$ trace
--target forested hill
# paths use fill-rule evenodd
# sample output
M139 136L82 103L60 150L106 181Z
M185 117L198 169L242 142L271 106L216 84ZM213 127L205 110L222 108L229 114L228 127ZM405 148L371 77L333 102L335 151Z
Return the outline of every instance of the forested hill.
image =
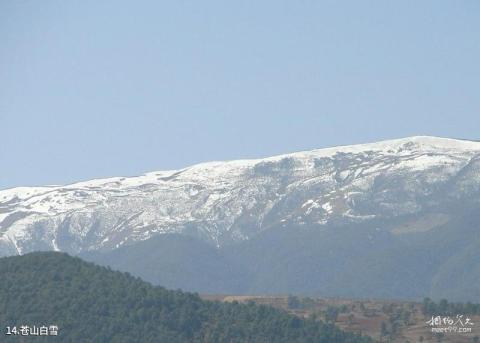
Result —
M248 304L209 302L200 299L197 295L153 286L137 278L83 261L63 253L43 252L0 259L0 324L2 328L2 339L9 341L22 341L20 333L16 337L4 335L8 326L20 329L22 325L36 327L53 325L58 326L58 337L50 337L53 341L70 342L256 342L372 342L369 338L344 332L333 326L312 320L303 320L269 307Z

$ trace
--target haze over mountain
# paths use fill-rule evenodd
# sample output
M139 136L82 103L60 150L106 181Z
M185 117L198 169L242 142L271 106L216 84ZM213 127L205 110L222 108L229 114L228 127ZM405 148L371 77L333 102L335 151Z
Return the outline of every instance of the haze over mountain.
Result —
M474 282L480 278L480 269L474 261L480 257L479 215L480 167L480 142L420 136L375 143L307 151L262 159L204 163L180 170L155 172L136 177L119 177L86 181L64 186L22 187L0 191L0 255L15 255L40 250L57 250L74 254L127 271L164 286L204 292L239 293L296 293L320 295L419 298L426 296L480 301L480 289Z

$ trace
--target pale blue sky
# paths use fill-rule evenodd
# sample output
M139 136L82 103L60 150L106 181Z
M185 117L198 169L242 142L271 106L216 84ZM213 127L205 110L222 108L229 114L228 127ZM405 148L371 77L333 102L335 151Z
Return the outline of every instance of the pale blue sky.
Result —
M202 161L258 157L341 144L357 143L422 134L474 139L480 138L480 1L197 1L0 1L0 189L23 185L60 184L97 177L134 175L149 171L184 167Z

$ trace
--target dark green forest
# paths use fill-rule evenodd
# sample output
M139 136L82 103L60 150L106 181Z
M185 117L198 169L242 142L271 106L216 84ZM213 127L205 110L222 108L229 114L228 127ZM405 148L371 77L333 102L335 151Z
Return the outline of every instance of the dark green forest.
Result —
M58 336L48 338L62 342L250 342L372 342L369 338L342 331L335 326L312 319L304 320L268 306L248 304L211 302L202 300L197 294L175 291L152 285L128 274L95 265L63 253L41 252L20 256L0 258L0 321L4 334L7 326L36 325L55 325L59 327ZM2 333L2 339L9 341L28 341L34 337L6 336Z

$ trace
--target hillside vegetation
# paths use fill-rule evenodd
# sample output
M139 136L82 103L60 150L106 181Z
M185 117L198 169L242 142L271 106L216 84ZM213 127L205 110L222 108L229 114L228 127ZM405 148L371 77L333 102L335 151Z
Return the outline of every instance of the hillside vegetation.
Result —
M156 287L130 275L95 265L62 253L42 252L0 259L0 321L4 331L7 326L36 325L55 325L59 327L58 338L61 342L285 342L372 342L369 338L342 331L335 326L311 319L305 320L270 307L252 304L224 303L201 300L198 295ZM10 337L12 341L29 337L5 336Z

